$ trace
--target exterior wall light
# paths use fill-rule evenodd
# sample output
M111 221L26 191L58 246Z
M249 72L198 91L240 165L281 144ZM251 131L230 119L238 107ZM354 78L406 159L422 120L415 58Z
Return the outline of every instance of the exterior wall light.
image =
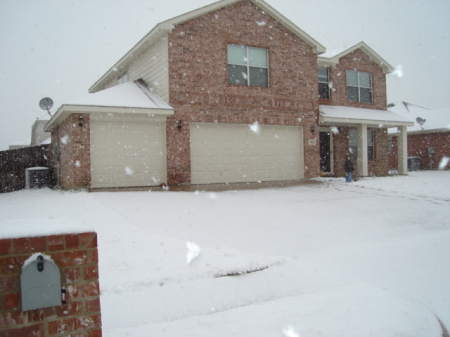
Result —
M182 120L179 120L177 123L177 127L180 131L182 128L183 124Z
M81 127L83 127L84 123L83 117L81 115L78 120L78 125Z
M312 124L311 127L311 133L314 133L316 129L316 125L314 124Z

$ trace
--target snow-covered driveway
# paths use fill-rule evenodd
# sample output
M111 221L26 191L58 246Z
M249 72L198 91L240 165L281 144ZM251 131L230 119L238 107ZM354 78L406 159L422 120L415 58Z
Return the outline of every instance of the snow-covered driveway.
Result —
M7 231L38 232L40 226L68 226L79 224L96 229L99 237L100 272L103 330L105 336L303 336L439 336L440 328L435 315L450 327L450 171L414 172L405 177L366 178L347 185L343 179L320 179L321 184L272 189L218 192L63 192L48 190L22 191L0 195L0 229ZM189 252L199 254L189 264L186 259Z

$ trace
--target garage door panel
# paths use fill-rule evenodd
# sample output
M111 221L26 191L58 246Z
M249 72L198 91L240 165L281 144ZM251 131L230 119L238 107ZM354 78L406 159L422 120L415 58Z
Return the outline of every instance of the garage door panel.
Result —
M165 131L165 122L146 121L134 122L130 120L122 120L107 121L93 120L91 126L91 165L92 187L129 187L158 185L166 181Z
M215 124L200 123L192 125L191 134L191 147L192 183L238 182L282 180L293 180L303 178L303 144L301 127L279 126L260 126L259 132L253 132L248 125L228 124Z

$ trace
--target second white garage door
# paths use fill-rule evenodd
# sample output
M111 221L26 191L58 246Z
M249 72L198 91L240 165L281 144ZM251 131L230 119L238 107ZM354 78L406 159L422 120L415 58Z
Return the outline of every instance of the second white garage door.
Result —
M205 123L192 123L190 127L191 139L191 180L193 184L269 181L298 180L304 178L303 143L302 128L294 126L275 126L217 123L213 124Z
M155 186L166 182L166 138L165 119L159 120L147 117L135 116L131 117L119 116L108 118L103 117L98 119L91 117L91 184L93 188L116 187L130 187Z

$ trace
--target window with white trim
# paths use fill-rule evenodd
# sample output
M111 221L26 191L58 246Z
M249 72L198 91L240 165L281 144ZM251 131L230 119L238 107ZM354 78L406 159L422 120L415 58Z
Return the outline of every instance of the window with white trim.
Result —
M319 70L318 74L319 78L319 98L324 99L329 99L330 97L329 82L329 68L324 66L319 66Z
M355 129L351 129L349 130L348 139L348 149L353 161L356 161L358 158L358 131ZM375 161L375 135L373 130L367 130L367 145L368 161Z
M269 83L268 72L268 49L234 44L228 44L228 74L229 84L238 85L264 87L268 87Z
M350 70L346 71L347 89L347 94L349 102L355 102L372 103L372 81L371 74L366 72L362 72Z

